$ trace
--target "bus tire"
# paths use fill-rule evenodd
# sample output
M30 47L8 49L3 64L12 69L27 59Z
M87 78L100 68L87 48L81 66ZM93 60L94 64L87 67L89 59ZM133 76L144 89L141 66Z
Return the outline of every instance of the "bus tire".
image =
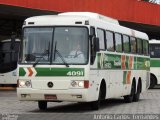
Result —
M91 102L91 106L92 110L98 110L100 106L101 99L102 93L102 86L100 86L99 94L98 99L99 100Z
M104 78L101 83L99 93L98 100L96 101L91 102L91 106L92 110L98 110L99 109L101 100L105 100L106 92L106 84Z
M100 106L100 100L95 101L91 102L91 109L94 110L98 110Z
M95 101L91 102L91 109L94 110L98 110L100 106L100 104L101 98L100 100L101 93L101 89L99 92L99 96L97 101Z
M135 82L133 81L131 88L131 90L130 95L128 95L124 96L124 100L126 103L130 103L134 100L133 99L135 92Z
M156 78L152 75L150 75L150 85L149 89L153 89L156 84Z
M38 101L38 106L40 110L46 110L47 108L47 102L45 101Z
M141 82L139 80L137 87L137 91L134 95L133 100L134 102L138 102L140 97L141 89Z

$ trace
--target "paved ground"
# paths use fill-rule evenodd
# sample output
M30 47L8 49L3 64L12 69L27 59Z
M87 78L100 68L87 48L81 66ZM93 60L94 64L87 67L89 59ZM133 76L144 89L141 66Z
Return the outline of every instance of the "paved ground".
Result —
M36 119L42 119L47 117L47 120L54 117L52 115L58 119L59 118L72 119L68 116L72 116L71 115L76 117L77 115L82 117L83 115L86 116L94 118L95 117L92 115L98 114L159 114L160 112L160 87L159 87L155 89L151 89L141 95L140 100L139 102L128 103L124 103L124 102L123 98L112 99L102 102L101 108L97 111L93 111L91 110L89 105L88 104L76 103L63 102L59 103L49 103L48 105L48 109L45 111L41 111L38 109L37 102L22 102L17 99L16 95L16 91L0 91L0 115L1 113L0 119L4 118L6 114L16 115L16 114L20 115L27 114L27 116L33 116L31 117L32 119L34 115L38 115L38 117L40 113L41 115L42 116ZM89 115L91 114L92 116L88 116L89 113Z

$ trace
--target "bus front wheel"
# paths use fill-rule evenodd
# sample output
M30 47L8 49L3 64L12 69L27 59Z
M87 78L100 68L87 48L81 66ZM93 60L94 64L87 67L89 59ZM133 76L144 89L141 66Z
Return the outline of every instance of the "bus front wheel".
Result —
M98 110L100 106L100 96L97 101L95 101L91 102L91 106L92 110Z
M38 106L40 110L46 110L47 108L47 102L45 101L38 101Z
M100 87L98 99L99 100L91 102L91 106L92 110L98 110L100 106L101 99L102 93L101 89Z

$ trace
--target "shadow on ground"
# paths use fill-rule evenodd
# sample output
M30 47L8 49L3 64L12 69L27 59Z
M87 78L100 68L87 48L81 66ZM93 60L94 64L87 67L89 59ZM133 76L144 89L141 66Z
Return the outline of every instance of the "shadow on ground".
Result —
M155 85L155 87L151 89L148 90L160 89L160 85Z
M61 105L61 102L59 105L52 107L48 107L48 109L43 111L38 109L36 110L31 111L29 112L36 113L42 113L40 112L46 113L44 112L51 113L83 113L87 112L91 112L95 111L91 109L90 104L91 103L74 103L63 105ZM101 102L100 110L107 109L109 109L115 106L120 106L126 104L128 104L124 102L124 99L120 99L122 98L118 99L109 99ZM142 99L139 101L140 102Z

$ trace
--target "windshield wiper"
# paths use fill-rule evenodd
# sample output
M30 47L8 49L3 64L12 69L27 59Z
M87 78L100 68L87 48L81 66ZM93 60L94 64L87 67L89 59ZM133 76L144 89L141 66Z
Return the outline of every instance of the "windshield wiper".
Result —
M40 57L33 65L34 68L46 54L49 54L49 50L45 50L44 52Z
M68 63L67 63L59 51L56 49L57 45L57 40L55 43L54 56L54 60L55 62L55 57L56 53L57 53L63 62L66 66L67 67L69 67Z
M50 54L49 49L50 51L50 41L48 45L48 50L45 50L44 52L40 57L33 65L34 68L47 53L48 55L48 60L50 55L48 54Z

